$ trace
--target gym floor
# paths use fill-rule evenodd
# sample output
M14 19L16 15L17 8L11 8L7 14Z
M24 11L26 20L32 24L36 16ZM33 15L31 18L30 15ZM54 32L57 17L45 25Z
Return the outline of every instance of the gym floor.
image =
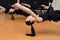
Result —
M14 14L15 20L11 20L10 17L10 15L8 14L0 14L0 40L60 40L60 22L56 22L50 21L52 22L46 21L41 23L37 23L35 22L33 26L34 26L36 34L37 35L33 37L29 36L24 35L31 32L30 30L30 26L27 26L25 23L25 19L27 18L21 15Z

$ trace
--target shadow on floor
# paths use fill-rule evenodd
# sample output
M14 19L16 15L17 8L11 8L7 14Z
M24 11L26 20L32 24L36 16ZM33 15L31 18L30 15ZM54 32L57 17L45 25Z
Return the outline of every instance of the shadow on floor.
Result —
M56 30L52 30L44 29L44 30L37 32L37 33L41 35L42 34L43 35L47 35L45 34L50 35L56 35L60 36L60 31Z

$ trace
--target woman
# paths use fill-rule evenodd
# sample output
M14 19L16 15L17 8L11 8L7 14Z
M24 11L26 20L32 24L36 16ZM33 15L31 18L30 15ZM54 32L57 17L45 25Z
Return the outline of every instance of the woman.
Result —
M44 21L47 20L51 20L56 21L54 22L60 21L60 11L54 11L53 7L52 7L50 3L50 7L48 7L44 5L45 8L49 10L45 13L44 13L37 15L32 11L28 8L21 5L22 4L16 3L13 5L11 6L15 8L15 9L19 9L27 13L28 14L32 15L30 16L28 16L26 20L26 22L29 21L31 23L34 21L39 23ZM26 34L29 36L35 36L35 32L33 27L31 27L32 32L31 30L32 33L30 34Z
M25 7L18 3L16 3L13 5L11 6L15 8L15 9L19 9L33 16L37 21L41 21L42 19L38 17L35 13L30 10L29 8Z

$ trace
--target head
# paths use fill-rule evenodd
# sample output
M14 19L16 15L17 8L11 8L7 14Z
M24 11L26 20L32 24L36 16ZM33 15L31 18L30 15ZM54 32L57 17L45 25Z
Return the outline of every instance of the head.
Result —
M34 24L34 22L40 23L41 21L42 23L42 18L39 17L35 19L34 17L30 16L29 15L25 21L26 24L29 25Z
M28 25L30 25L34 24L34 18L32 16L28 16L26 20L25 19L25 23Z

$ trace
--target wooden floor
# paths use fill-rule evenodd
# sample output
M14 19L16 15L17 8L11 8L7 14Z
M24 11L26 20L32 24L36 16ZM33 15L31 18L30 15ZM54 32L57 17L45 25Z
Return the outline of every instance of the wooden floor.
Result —
M24 34L29 33L30 33L30 26L27 26L25 23L25 19L27 19L23 16L14 14L15 20L10 20L10 18L9 14L5 14L4 16L4 14L0 14L0 40L60 40L60 22L56 22L50 21L52 22L46 21L42 23L35 23L34 26L36 32L36 36L34 37L27 36Z

